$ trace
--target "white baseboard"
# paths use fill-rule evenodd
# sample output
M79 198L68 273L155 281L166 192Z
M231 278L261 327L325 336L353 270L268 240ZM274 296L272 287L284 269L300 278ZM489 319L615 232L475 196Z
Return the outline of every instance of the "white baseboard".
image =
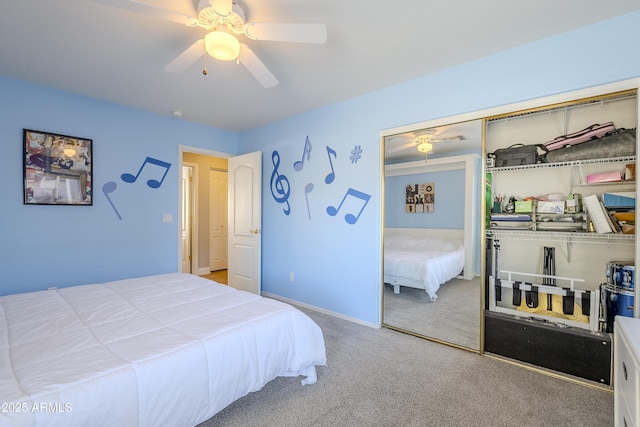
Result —
M382 327L380 325L368 322L363 321L360 319L355 318L321 308L303 303L277 295L266 292L261 292L262 296L278 300L292 305L301 307L319 312L325 314L348 321L358 324L376 329L380 329Z

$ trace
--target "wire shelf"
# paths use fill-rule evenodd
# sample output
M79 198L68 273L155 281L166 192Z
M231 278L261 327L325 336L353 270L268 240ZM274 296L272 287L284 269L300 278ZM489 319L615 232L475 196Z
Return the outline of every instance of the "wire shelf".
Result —
M533 169L539 169L560 168L573 167L587 165L594 165L615 163L632 162L636 162L636 156L623 156L625 157L620 157L600 159L578 160L565 162L545 163L538 163L534 164L499 167L487 167L487 172L493 173L513 171Z

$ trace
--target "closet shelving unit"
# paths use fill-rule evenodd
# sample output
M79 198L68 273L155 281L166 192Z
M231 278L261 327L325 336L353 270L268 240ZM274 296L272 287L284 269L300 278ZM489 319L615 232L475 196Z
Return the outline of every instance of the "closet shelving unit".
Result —
M598 183L587 183L585 169L590 166L611 165L618 167L625 164L636 163L636 155L612 158L580 160L554 163L541 163L516 166L487 168L487 173L498 174L507 173L524 170L570 169L569 193L577 192L585 188L605 188L617 191L627 191L634 190L636 182L632 180ZM537 230L520 230L486 229L487 236L497 238L512 238L526 240L534 240L539 239L564 242L568 245L573 242L616 244L633 244L636 238L635 234L610 233L600 234L593 231L569 231ZM532 215L543 215L548 217L556 214L544 214L532 212ZM579 216L585 213L573 214Z
M486 263L486 294L495 299L495 285L512 279L504 276L504 271L522 272L523 277L514 279L524 283L533 281L530 277L542 272L542 248L556 247L557 275L579 279L583 290L591 292L592 298L600 299L599 284L606 282L606 264L612 260L635 260L636 234L608 233L599 234L592 230L588 216L582 218L587 224L578 230L540 230L536 221L541 213L532 214L532 226L525 229L504 229L487 227L485 231L486 247L491 255ZM515 310L496 308L498 304L508 305L511 300L507 295L507 302L498 303L488 298L485 307L485 351L606 384L611 382L612 335L594 329L593 309L589 318L589 330L572 327L573 321L563 321L556 316L528 316L526 312L515 314L504 314ZM637 94L635 90L628 90L519 111L485 119L485 151L489 153L516 143L540 144L557 136L574 132L593 124L613 121L617 128L636 128L638 120ZM621 157L583 160L504 167L486 167L485 172L490 175L494 195L525 197L556 193L562 194L599 195L604 192L636 192L635 180L593 184L585 181L588 174L614 170L636 162L636 156ZM491 213L487 207L487 223Z

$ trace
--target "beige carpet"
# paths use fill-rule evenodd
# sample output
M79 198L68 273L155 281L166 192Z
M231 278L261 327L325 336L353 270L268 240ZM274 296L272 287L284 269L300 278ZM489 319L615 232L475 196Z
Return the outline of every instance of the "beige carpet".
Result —
M326 342L328 365L318 368L317 384L302 386L299 378L276 378L260 390L241 398L201 425L205 427L220 426L238 427L267 426L290 427L321 426L477 426L521 426L604 427L613 425L613 393L548 376L484 356L386 329L375 329L304 309L323 329Z
M400 294L393 294L393 286L385 284L384 297L384 313L383 322L387 325L477 350L480 348L480 277L472 280L453 279L442 285L437 292L438 297L437 301L430 301L428 296L424 290L406 287L401 287Z

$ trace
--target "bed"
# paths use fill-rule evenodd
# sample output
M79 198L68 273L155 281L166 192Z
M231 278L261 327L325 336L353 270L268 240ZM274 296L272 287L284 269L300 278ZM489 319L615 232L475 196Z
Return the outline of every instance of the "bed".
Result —
M429 235L428 232L420 232L402 231L385 229L384 244L384 282L394 287L394 293L399 293L401 286L424 289L432 301L436 300L439 286L460 275L465 266L465 248L463 240L454 232Z
M261 388L276 376L303 376L302 384L313 384L316 380L316 366L327 363L322 331L308 316L288 304L225 286L200 277L181 273L172 273L118 281L5 296L0 299L0 426L61 426L80 425L121 426L192 426L206 420L237 399Z

